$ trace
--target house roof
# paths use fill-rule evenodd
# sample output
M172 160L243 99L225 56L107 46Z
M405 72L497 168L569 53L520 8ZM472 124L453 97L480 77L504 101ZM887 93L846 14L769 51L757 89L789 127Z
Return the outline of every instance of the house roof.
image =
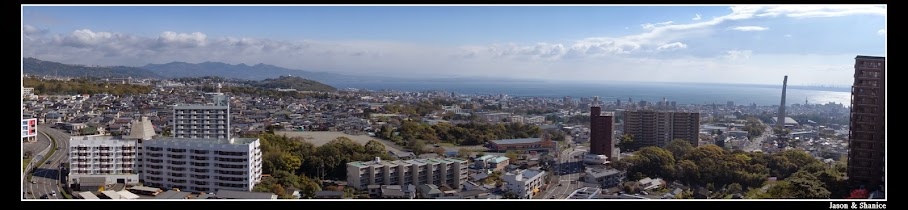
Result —
M504 144L525 144L541 142L541 138L522 138L520 139L509 139L493 140L490 142L501 145Z
M220 198L233 199L276 199L278 196L272 193L258 192L233 191L229 190L218 190L216 193L216 197Z

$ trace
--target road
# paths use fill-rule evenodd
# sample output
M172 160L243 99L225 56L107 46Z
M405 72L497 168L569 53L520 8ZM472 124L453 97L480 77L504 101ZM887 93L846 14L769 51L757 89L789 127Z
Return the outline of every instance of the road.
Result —
M46 195L48 199L62 199L64 198L61 192L60 171L61 163L65 163L68 158L69 139L69 135L59 130L49 128L45 125L39 125L39 133L38 138L45 138L52 137L51 139L55 141L57 145L60 149L55 151L53 155L49 158L45 164L32 167L38 167L34 172L32 178L33 183L23 179L26 199L41 199ZM37 158L32 164L38 164L41 159ZM56 196L51 196L52 192L56 192ZM54 150L57 148L48 148Z
M582 182L578 181L582 173L582 163L580 158L574 158L586 152L583 148L583 146L576 146L572 149L564 150L558 158L558 164L552 171L558 182L558 186L551 188L544 195L541 199L553 199L551 198L563 199L567 198L573 191L582 187Z
M772 129L771 131L771 129L768 125L762 135L755 138L751 141L745 146L744 151L749 152L758 150L762 150L763 144L763 143L766 139L767 138L771 136ZM766 152L768 151L763 151Z

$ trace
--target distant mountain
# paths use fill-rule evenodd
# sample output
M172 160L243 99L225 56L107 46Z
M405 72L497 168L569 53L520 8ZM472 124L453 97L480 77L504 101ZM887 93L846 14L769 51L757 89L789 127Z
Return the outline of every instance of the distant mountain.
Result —
M260 81L250 81L249 84L258 87L269 89L281 88L284 89L294 89L302 91L325 91L327 92L336 91L336 88L316 81L305 79L299 77L291 76L280 76L279 78L273 79L267 79Z
M30 75L45 75L54 76L77 77L119 78L131 77L136 78L163 78L159 75L146 69L122 66L109 66L105 67L95 66L73 65L41 60L34 58L23 58L23 73Z
M262 80L270 78L277 78L283 76L295 76L327 83L338 82L348 82L360 80L369 78L362 76L351 76L332 73L303 71L304 70L291 69L265 64L248 65L244 64L231 65L219 62L206 62L195 64L183 62L172 62L164 64L150 64L142 67L165 77L171 78L188 77L215 76L238 79L253 80Z

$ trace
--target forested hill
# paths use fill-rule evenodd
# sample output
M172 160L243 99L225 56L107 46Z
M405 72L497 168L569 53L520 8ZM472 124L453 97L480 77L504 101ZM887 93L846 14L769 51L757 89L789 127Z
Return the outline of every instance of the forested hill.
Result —
M161 76L149 70L140 68L123 66L90 66L66 64L41 60L34 58L23 58L23 73L29 75L43 75L67 77L86 77L109 78L123 78L127 77L140 78L162 78Z
M283 89L295 89L301 91L322 91L329 92L336 91L336 88L316 81L311 80L293 76L281 76L278 78L266 79L262 81L249 81L250 85L263 88L270 89L280 88Z

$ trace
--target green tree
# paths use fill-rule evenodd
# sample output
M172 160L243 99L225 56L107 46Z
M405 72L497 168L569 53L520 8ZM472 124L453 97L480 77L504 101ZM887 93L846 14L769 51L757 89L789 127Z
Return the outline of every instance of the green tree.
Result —
M694 148L690 143L691 142L681 139L675 139L665 145L665 149L672 153L674 158L679 161L683 157L695 149Z
M276 170L281 171L295 171L301 166L302 162L303 161L299 158L301 157L294 156L288 153L282 153L276 161L277 161L274 166L276 167Z
M414 153L417 155L423 154L424 149L426 145L424 141L415 139L413 141L412 139L409 145L408 144L408 149L409 149Z
M315 197L315 193L322 190L321 189L321 188L318 180L310 178L304 175L300 175L299 177L300 183L299 187L300 191L300 194L302 198L308 198L310 199Z
M634 138L632 134L623 134L620 139L616 146L624 151L631 151L633 146L634 146Z
M385 146L381 143L375 140L371 140L366 143L364 147L366 152L367 153L374 156L378 156L387 153Z
M508 151L505 153L505 157L509 158L511 162L518 160L518 154L516 152L512 151Z
M806 199L825 199L829 197L831 193L826 189L823 182L822 182L814 175L805 171L799 171L784 181L786 181L790 183L791 190L793 198Z
M667 180L673 180L675 176L675 160L670 151L657 147L645 147L637 151L634 156L628 158L630 165L628 172L633 173L639 172L647 176L661 177Z
M289 172L285 171L278 171L272 174L272 176L277 180L277 184L284 186L297 188L299 185L299 181L300 183L299 177Z
M460 148L458 151L458 157L463 159L467 159L471 157L473 152L466 148Z
M729 185L728 184L727 190L729 194L742 193L743 193L743 189L741 185L737 183L733 183Z

